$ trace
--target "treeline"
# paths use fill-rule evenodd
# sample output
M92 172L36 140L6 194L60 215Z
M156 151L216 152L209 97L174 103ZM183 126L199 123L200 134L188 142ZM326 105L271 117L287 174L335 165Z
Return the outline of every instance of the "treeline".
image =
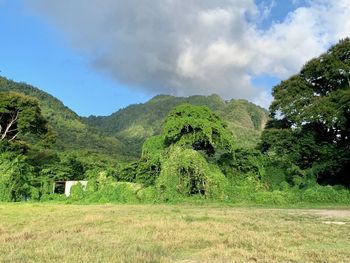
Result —
M256 147L244 147L245 143L238 143L232 132L232 126L206 106L198 106L186 103L174 107L167 116L157 134L143 142L141 159L133 162L116 162L115 158L88 151L60 151L54 146L57 136L43 116L38 101L26 95L15 93L0 93L0 201L41 200L60 200L86 202L170 202L186 200L212 200L226 202L248 202L270 204L291 204L303 202L318 203L337 203L350 204L350 105L350 39L344 39L320 56L306 63L299 73L273 88L274 100L270 108L270 118ZM54 181L84 179L89 181L85 190L79 185L73 187L71 195L68 199L61 195L51 194L51 188ZM257 115L256 126L260 125L262 115ZM166 100L168 96L159 96L153 103L160 100ZM91 122L99 123L102 119L92 118Z

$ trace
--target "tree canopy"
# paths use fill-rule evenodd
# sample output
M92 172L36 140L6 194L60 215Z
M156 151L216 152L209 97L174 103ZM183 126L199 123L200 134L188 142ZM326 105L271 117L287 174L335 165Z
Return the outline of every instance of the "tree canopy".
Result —
M350 153L350 39L344 39L320 56L311 60L301 69L300 73L274 87L273 92L274 100L270 108L272 118L262 136L262 147L264 151L275 151L279 156L283 155L293 163L303 169L307 169L315 175L320 183L343 184L350 186L349 165Z
M180 195L190 195L213 196L213 187L220 188L218 192L222 193L224 185L228 182L218 165L220 158L225 155L232 155L234 151L234 146L232 134L218 116L205 106L196 106L189 104L181 104L173 109L169 114L163 125L163 134L151 137L143 144L142 157L140 161L124 169L125 173L122 179L141 183L147 186L155 184L161 193L163 199L167 199L171 196Z
M42 116L40 107L35 99L25 95L11 92L12 93L0 93L0 141L6 140L9 141L15 141L28 134L38 135L39 136L47 133L48 131L47 123L44 117Z
M209 107L203 106L195 106L188 104L182 104L173 109L170 113L163 126L164 142L166 147L175 144L183 147L192 148L206 153L206 155L211 156L220 151L233 152L233 140L232 133L228 130L226 126L217 115L210 111Z

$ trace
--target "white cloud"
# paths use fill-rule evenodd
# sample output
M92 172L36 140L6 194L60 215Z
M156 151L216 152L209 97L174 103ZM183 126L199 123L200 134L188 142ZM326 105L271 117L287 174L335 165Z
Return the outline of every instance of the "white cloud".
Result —
M142 89L150 93L168 93L178 95L205 94L217 93L227 98L246 98L266 106L271 98L266 91L251 84L251 76L266 75L285 78L297 72L306 61L326 50L329 45L350 34L350 6L347 0L330 1L322 0L310 1L307 6L297 8L280 23L272 24L270 28L261 31L254 22L260 17L268 16L275 7L275 1L263 2L259 6L252 0L186 0L162 0L144 1L130 0L126 1L118 0L74 0L28 0L32 9L48 18L50 22L61 29L66 35L67 39L72 46L89 57L92 66L111 75L115 79L134 88Z
M230 24L233 18L232 16L232 12L229 11L231 10L221 9L223 8L218 8L216 9L201 11L198 16L200 22L205 26L213 27L222 26L226 27L226 26Z

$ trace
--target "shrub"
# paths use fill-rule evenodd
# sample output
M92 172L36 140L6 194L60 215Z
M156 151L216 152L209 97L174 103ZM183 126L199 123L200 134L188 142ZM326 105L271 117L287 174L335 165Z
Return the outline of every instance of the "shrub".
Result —
M141 188L140 184L131 183L127 182L113 182L103 183L105 184L100 184L98 189L95 191L91 191L91 188L89 188L89 181L87 188L88 189L84 194L83 198L79 199L87 202L92 202L105 203L110 202L131 203L135 203L140 201L137 195Z
M59 194L53 193L55 194L43 194L40 199L40 201L44 202L51 201L66 201L67 199L67 197L63 194Z
M0 201L6 201L4 202L15 201L20 201L30 196L30 189L29 182L28 178L32 175L32 167L26 163L26 159L23 155L16 156L10 153L0 155Z
M86 192L82 184L80 183L77 184L72 186L70 190L70 199L74 200L75 201L82 200L86 196Z
M227 180L220 170L213 166L209 166L204 157L197 151L190 149L185 149L178 147L172 147L167 158L163 160L160 175L156 181L156 187L158 191L160 200L165 201L169 201L179 199L190 196L197 195L203 198L219 198L223 196L228 184Z
M253 199L252 201L258 204L263 204L284 205L297 203L300 201L298 192L288 191L283 191L275 190L270 192L265 191L261 192L257 192L253 194Z
M34 187L30 187L30 200L33 201L39 201L40 199L40 193L38 189Z
M151 186L151 187L144 188L137 192L137 197L141 202L148 203L153 203L157 201L157 192L156 188Z
M234 202L239 202L252 200L252 195L257 192L261 191L265 191L265 187L263 183L257 178L255 174L250 173L243 175L239 175L231 178L228 192L229 194L229 200L233 201Z
M348 190L339 190L337 191L334 187L327 185L329 186L321 186L317 185L304 191L302 198L303 201L313 203L339 203L350 204L350 191Z

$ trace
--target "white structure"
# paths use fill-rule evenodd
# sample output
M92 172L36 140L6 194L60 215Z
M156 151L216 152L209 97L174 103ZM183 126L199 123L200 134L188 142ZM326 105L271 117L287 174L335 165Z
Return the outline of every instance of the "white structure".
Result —
M87 185L88 181L57 181L53 183L53 187L52 192L53 193L63 194L63 190L64 188L64 193L67 197L70 196L71 191L71 187L78 184L79 183L81 184L84 190L86 190ZM58 190L59 189L61 190Z
M87 185L88 181L66 181L65 184L65 194L67 197L70 196L71 187L78 184L79 183L81 184L84 190L86 190Z

